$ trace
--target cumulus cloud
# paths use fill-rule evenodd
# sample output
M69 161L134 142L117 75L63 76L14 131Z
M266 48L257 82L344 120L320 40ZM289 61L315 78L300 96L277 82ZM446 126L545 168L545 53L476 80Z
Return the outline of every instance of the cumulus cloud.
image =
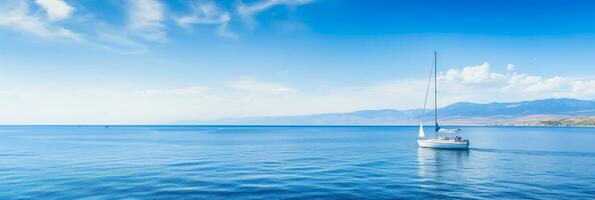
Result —
M483 64L477 66L473 66L465 67L462 70L458 69L452 69L448 70L444 78L449 81L460 81L463 83L475 84L480 83L490 82L502 80L506 76L501 74L492 72L488 63L484 62Z
M166 34L164 30L165 8L159 1L155 0L129 0L129 6L128 10L129 18L128 28L133 32L137 34L143 38L147 40L154 41L162 41L166 39Z
M26 1L5 1L0 7L0 26L4 26L10 28L26 33L46 38L63 38L78 41L84 41L84 35L76 33L71 30L61 26L56 25L51 22L51 17L47 18L33 14L30 10L30 4Z
M595 96L595 80L591 79L581 79L579 80L575 80L570 83L570 87L571 87L573 92L574 92L581 95L578 97L590 98L594 98Z
M563 77L559 76L549 77L545 77L517 72L514 65L510 64L506 66L506 74L500 73L493 71L488 63L484 63L480 65L465 67L461 69L451 69L445 74L441 76L443 92L468 99L481 101L481 102L497 100L506 101L510 99L529 99L540 98L563 97L586 98L595 98L595 87L590 87L594 85L595 80L587 78L575 77Z
M74 8L62 0L36 0L35 2L43 8L46 12L50 20L55 21L65 19L69 17L72 12L73 12Z
M570 87L568 87L571 80L567 78L558 77L558 76L550 78L545 78L538 76L532 76L525 74L513 73L513 75L509 77L507 84L503 89L503 91L512 91L533 92L537 92L541 93L548 92L558 92L569 91Z

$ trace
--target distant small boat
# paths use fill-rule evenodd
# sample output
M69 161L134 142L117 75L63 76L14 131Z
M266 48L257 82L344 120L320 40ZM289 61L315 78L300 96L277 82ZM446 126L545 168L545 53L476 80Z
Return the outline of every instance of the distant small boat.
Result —
M429 91L432 79L432 74L434 77L434 119L435 127L434 129L435 137L431 138L426 136L423 127L423 122L420 122L420 124L417 141L419 147L429 148L444 149L456 149L465 150L469 148L469 140L463 138L458 134L462 129L448 129L442 128L438 125L437 104L437 58L436 60L437 54L435 50L434 55L434 59L433 68L431 71L426 92L426 95L422 117L425 115L425 111L427 103ZM441 133L448 134L455 134L452 137L447 135L445 136L441 135Z

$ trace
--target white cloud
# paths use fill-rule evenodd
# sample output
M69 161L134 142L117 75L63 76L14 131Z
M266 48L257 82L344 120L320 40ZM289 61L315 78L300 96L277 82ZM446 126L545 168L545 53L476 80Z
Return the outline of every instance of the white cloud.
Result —
M249 4L247 4L241 3L239 7L237 9L238 13L245 16L251 16L257 14L270 8L278 5L282 5L295 6L307 4L314 2L314 0L264 0Z
M244 4L241 0L239 5L236 9L237 13L242 17L244 21L249 27L253 27L255 23L253 17L254 16L260 13L273 7L283 5L287 6L294 7L307 4L315 2L313 0L262 0L248 4Z
M237 38L236 34L228 30L228 23L231 19L230 14L217 6L214 2L210 1L196 1L192 6L193 12L189 15L177 18L176 17L176 21L179 25L183 27L188 28L192 25L218 25L217 34L223 37L232 38Z
M515 69L515 65L511 64L508 64L507 67L507 71L514 71Z
M44 8L50 20L55 21L65 19L69 17L72 12L73 12L74 8L62 0L36 0L35 2L43 8Z
M166 34L164 30L165 26L164 24L165 8L159 1L155 0L129 0L129 21L128 28L133 32L137 34L141 37L147 40L154 41L162 41L166 39Z
M398 109L421 108L423 103L427 81L425 78L378 82L362 86L318 87L297 90L284 83L258 80L253 78L245 77L226 82L225 87L195 86L172 88L154 88L130 90L113 89L93 90L86 89L70 90L43 89L10 91L5 93L0 92L0 102L3 112L0 112L0 123L35 123L39 124L56 123L70 124L75 123L88 123L97 124L114 123L125 124L166 123L181 120L205 120L229 117L291 115L338 112L347 112L356 110L393 108ZM553 76L548 77L512 72L511 74L488 82L475 81L465 82L458 76L454 79L447 80L444 73L439 79L438 101L440 107L456 102L465 101L484 103L497 101L504 102L557 97L565 97L591 99L595 98L595 79L589 78ZM499 74L489 70L485 74ZM456 70L462 73L464 68ZM502 71L507 69L502 65Z
M236 39L238 38L238 35L235 33L229 30L228 25L226 22L225 24L221 24L218 28L216 32L217 34L218 35L225 38Z
M221 117L223 113L233 113L223 106L225 101L209 93L207 88L200 86L179 88L135 90L105 89L72 89L64 90L60 89L36 88L8 93L10 98L3 96L0 91L0 105L3 111L0 115L0 124L125 124L166 123L184 119L204 119L212 117Z
M131 22L128 28L134 33L131 34L125 29L111 27L97 19L85 22L97 27L94 31L80 32L76 32L57 21L70 17L74 9L72 6L63 1L55 0L36 0L33 4L28 1L16 0L9 0L0 2L0 25L7 28L31 35L47 39L67 39L121 54L137 54L146 52L147 48L142 43L130 35L140 34L144 39L161 40L165 38L165 33L157 29L162 26L157 22L155 18L148 17L141 21L143 12L154 13L153 10L147 9L143 11L137 9L133 12L138 20ZM36 12L34 5L39 6L44 12ZM155 5L149 4L144 4L141 6L155 7ZM140 5L144 2L142 1L133 1Z
M46 38L64 38L79 41L84 41L84 35L71 31L71 30L61 26L55 25L49 20L37 15L30 14L30 6L28 2L24 1L6 1L0 8L0 26L4 26L10 28L26 33Z
M481 65L468 67L461 69L450 69L445 75L441 76L442 92L455 96L461 97L470 101L488 102L491 101L509 101L512 99L518 99L522 100L526 99L545 98L560 97L583 98L595 98L595 87L591 87L595 84L595 80L586 78L576 77L563 77L559 76L549 77L545 77L516 72L514 65L508 64L506 67L507 74L503 74L492 71L488 62Z
M157 0L130 0L122 1L126 9L127 19L126 23L122 26L117 25L95 18L91 10L75 7L79 4L70 4L65 0L5 0L0 2L0 27L8 28L31 35L47 39L67 39L77 41L90 46L97 47L121 54L137 54L149 51L144 43L158 41L167 41L166 20L171 18L179 25L186 28L198 25L209 25L215 27L214 31L218 36L234 39L239 35L230 29L232 17L236 14L247 19L252 16L275 6L281 5L292 7L307 4L313 2L312 0L264 0L254 1L248 4L241 4L232 8L235 12L231 13L223 7L216 4L220 1L206 0L197 0L190 4L192 9L191 13L177 18L166 12L166 2ZM80 28L76 26L83 24Z
M187 26L195 24L224 24L228 22L231 18L228 12L224 11L217 7L217 5L213 2L210 1L206 2L196 2L192 7L193 13L187 16L181 17L176 19L176 21L179 25L187 27Z
M34 12L33 5L26 1L2 1L0 4L0 25L23 33L47 39L66 39L76 41L91 46L97 47L121 54L139 54L147 51L146 47L141 43L132 39L127 33L124 34L112 31L112 28L107 28L102 23L95 21L86 23L95 23L104 26L99 26L98 31L93 31L85 33L75 32L55 21L69 17L74 8L64 2L58 3L51 0L39 0L35 2L46 11L46 13ZM60 8L61 3L70 8ZM64 11L69 9L72 11Z
M465 67L461 70L457 69L450 69L446 74L445 79L449 81L460 81L464 83L468 83L472 84L490 82L502 80L505 76L505 75L497 73L492 72L488 63L484 62L483 64L477 66L473 66Z
M157 96L161 95L172 96L182 95L197 96L206 94L211 88L207 87L199 86L194 86L185 88L165 89L152 89L137 91L137 93L152 96Z
M235 39L239 37L237 34L229 30L229 23L231 20L231 14L227 11L219 7L214 1L208 0L201 1L194 1L192 5L192 13L188 15L176 18L175 21L182 27L188 28L192 25L217 25L216 34L223 37ZM236 7L236 11L245 21L248 25L252 26L254 22L253 21L252 16L278 5L297 6L307 4L314 2L313 0L261 0L263 1L258 1L248 4L244 4L241 0L239 6ZM297 23L291 24L292 28L297 27ZM281 26L284 28L288 28L290 26Z
M573 92L580 95L582 96L580 97L591 98L595 97L595 80L591 79L578 79L580 80L575 80L570 83Z
M95 37L96 42L91 44L99 46L99 47L116 53L125 55L132 54L140 54L144 53L149 50L142 44L132 39L127 35L111 32L106 32L104 33L100 33Z
M513 73L513 75L509 77L507 84L503 89L506 91L517 91L537 93L555 92L570 91L570 85L569 85L572 81L571 79L559 77L545 78L538 76L531 76L524 74Z
M254 79L244 77L244 78L229 82L228 85L229 87L240 90L253 93L279 94L295 93L297 90L286 86L283 84L271 82L267 82L252 80Z

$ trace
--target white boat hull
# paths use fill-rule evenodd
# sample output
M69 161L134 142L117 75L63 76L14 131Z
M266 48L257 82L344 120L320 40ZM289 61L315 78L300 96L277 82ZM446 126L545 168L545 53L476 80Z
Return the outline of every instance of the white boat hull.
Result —
M469 142L467 141L457 141L451 140L431 139L418 139L418 145L421 147L427 148L446 149L468 149L469 147Z

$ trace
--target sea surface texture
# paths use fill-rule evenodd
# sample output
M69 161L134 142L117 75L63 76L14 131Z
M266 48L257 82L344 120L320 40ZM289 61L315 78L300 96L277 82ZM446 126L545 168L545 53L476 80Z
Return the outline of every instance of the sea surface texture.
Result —
M298 127L198 126L0 126L0 199L595 199L595 128L495 127L463 127L462 135L471 140L471 149L467 151L437 150L418 148L416 143L417 127Z

